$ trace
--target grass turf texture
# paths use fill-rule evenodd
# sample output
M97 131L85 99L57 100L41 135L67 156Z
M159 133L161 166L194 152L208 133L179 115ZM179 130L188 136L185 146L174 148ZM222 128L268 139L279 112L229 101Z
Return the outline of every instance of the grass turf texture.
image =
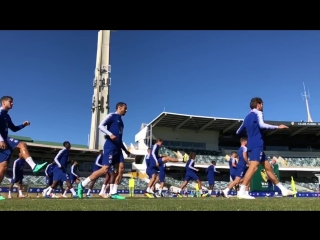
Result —
M264 198L252 200L229 199L217 198L163 198L157 199L135 198L129 198L125 200L97 199L14 199L8 199L0 202L0 211L84 211L101 211L105 210L138 211L181 211L185 210L194 211L253 211L257 210L266 211L292 211L296 210L307 211L320 211L320 199L316 198Z

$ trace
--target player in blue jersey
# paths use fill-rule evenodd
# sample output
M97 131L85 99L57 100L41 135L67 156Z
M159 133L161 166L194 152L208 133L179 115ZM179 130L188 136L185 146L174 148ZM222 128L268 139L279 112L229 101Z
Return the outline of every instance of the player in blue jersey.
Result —
M234 187L238 185L242 182L244 175L245 175L249 165L249 162L247 152L247 146L246 148L247 142L247 138L244 137L240 139L240 141L241 145L238 151L238 156L239 160L237 164L237 168L235 174L235 178L222 193L222 196L228 198L229 196L228 194L230 190ZM247 185L246 192L244 192L248 195L249 195L248 191L249 189Z
M230 179L232 181L234 181L236 172L237 170L237 159L236 161L237 156L237 152L232 152L230 158L229 163Z
M53 162L47 165L46 169L45 170L46 182L47 188L43 190L42 194L44 198L46 194L46 193L49 189L51 186L53 182L53 170L55 165L55 161L53 159Z
M178 191L179 196L181 194L182 194L183 189L185 188L190 180L196 181L198 185L199 190L201 197L206 197L207 195L208 194L203 194L202 189L202 184L197 174L198 171L199 173L199 169L195 168L196 154L195 152L190 152L189 156L189 160L187 161L185 169L186 169L185 178L185 179Z
M22 184L23 182L24 175L23 173L25 162L26 161L22 158L21 154L19 154L19 158L14 161L13 166L13 174L10 186L9 185L9 189L8 198L12 198L12 193L14 184L18 184L18 190L19 192L18 197L21 198L25 198L25 197L22 192L23 188Z
M9 137L8 134L8 129L14 132L16 132L31 124L29 121L26 121L22 124L17 126L13 124L12 120L8 113L8 112L13 106L13 98L9 96L5 96L0 99L1 103L0 114L0 183L1 183L6 173L8 167L8 163L10 159L12 153L15 148L19 148L22 158L26 161L33 171L35 173L44 167L48 163L39 164L35 164L32 158L29 153L26 143ZM0 196L0 200L4 200L4 197Z
M103 152L102 167L98 170L92 173L91 175L78 185L78 194L79 198L83 198L83 189L92 181L108 173L111 166L115 169L119 169L117 172L118 176L116 180L110 184L110 191L112 199L125 199L125 197L118 195L117 191L123 172L124 166L124 158L122 153L122 149L128 156L130 153L124 145L122 140L124 125L122 118L127 112L127 107L126 103L120 102L116 106L116 112L108 114L106 118L100 123L99 128L102 132L106 134L106 143L105 141Z
M67 173L67 169L69 162L69 151L71 147L71 146L70 142L66 141L63 144L63 149L59 151L54 160L55 162L55 166L53 170L53 181L52 185L48 190L45 197L50 198L51 190L55 189L59 182L65 182L67 183L67 187L71 192L74 198L78 197L76 193L71 184L69 174Z
M71 166L70 169L70 182L72 186L74 183L78 184L80 182L78 166L78 162L77 161L73 161Z
M247 149L249 154L250 160L250 164L248 169L245 175L241 186L238 195L239 198L248 199L253 199L255 198L246 193L246 189L250 182L254 174L257 170L260 163L265 170L270 179L281 191L283 196L294 195L294 192L284 187L279 181L275 175L272 167L269 162L268 162L264 152L264 130L287 129L289 128L282 124L278 126L266 124L263 117L263 102L261 98L256 97L251 99L250 105L251 111L245 118L242 124L236 133L239 135L246 129L247 134L248 138Z
M154 198L154 192L152 188L157 182L159 178L158 177L159 171L160 171L159 167L163 164L167 163L168 162L178 162L180 161L176 158L165 156L160 157L159 152L159 150L163 143L163 140L159 137L156 142L152 147L151 152L149 158L150 168L149 173L151 176L150 180L148 184L146 192L146 196L150 198ZM182 159L179 160L182 161Z
M110 188L110 184L115 182L115 179L116 175L113 167L112 165L109 169L108 173L106 174L104 182L99 193L99 196L103 198L109 198L111 197Z
M221 172L217 171L215 165L216 167L216 162L214 161L212 161L210 166L206 169L207 176L207 180L209 184L209 189L208 193L210 197L211 195L211 194L214 188L215 182L215 175L216 173L220 173Z
M146 160L145 158L146 162L146 173L150 181L152 179L151 168L150 164L150 160L151 148L148 148L147 151ZM154 192L155 191L155 187L156 183L160 180L159 179L157 175L155 182L154 180L154 183L151 188L151 192ZM147 194L146 192L145 195Z

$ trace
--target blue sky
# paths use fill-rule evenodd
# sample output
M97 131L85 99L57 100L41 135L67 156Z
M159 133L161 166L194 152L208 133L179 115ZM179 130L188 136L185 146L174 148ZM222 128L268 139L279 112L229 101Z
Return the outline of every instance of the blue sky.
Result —
M141 123L148 123L164 110L177 113L232 118L243 118L248 112L250 99L256 96L263 97L265 104L265 120L306 121L306 108L301 96L303 80L311 93L310 108L313 121L320 122L320 112L315 108L320 102L320 96L317 92L320 87L320 31L125 31L120 30L112 34L111 45L112 84L110 92L110 103L112 112L117 101L125 101L128 105L128 113L123 119L125 123L124 139L126 143L134 142L134 136L139 130ZM10 113L15 125L29 119L33 125L14 135L28 136L34 139L61 142L66 140L80 144L87 144L87 137L90 130L91 112L90 108L93 92L92 83L94 76L97 42L97 31L0 31L0 59L1 95L10 95L14 96L15 106Z

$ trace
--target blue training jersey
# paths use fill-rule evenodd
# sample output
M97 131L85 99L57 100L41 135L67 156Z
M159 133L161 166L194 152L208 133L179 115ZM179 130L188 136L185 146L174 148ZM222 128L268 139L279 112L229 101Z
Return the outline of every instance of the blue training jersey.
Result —
M237 166L245 167L247 164L245 160L244 161L243 153L246 153L247 151L247 147L243 146L241 146L238 151L238 156L239 160L237 164Z
M206 170L207 176L208 177L214 178L215 173L219 173L220 172L216 171L216 169L214 165L210 165Z
M150 166L150 155L148 155L150 154L146 155L146 160L145 158L146 162L145 160L147 168L151 167Z
M78 166L77 166L74 164L73 164L70 169L70 174L74 176L76 178L78 178Z
M55 163L56 163L56 167L61 168L64 170L66 170L69 162L69 150L65 148L61 149L63 150L60 150L54 159Z
M2 108L0 108L0 141L6 141L6 140L8 137L8 129L9 129L14 132L16 132L24 128L25 127L23 124L16 126L13 123L10 116L9 117L8 111L7 111Z
M155 161L153 162L158 163L158 159L160 158L159 154L160 146L158 144L154 144L152 147L151 152L149 157L150 165L152 165L152 162L150 161Z
M186 167L186 172L196 172L195 163L196 162L192 159L189 159L186 164L185 169Z
M52 177L53 175L53 170L55 166L55 164L51 163L49 164L48 164L45 170L45 175L48 177Z
M14 174L24 175L23 174L24 166L25 164L25 160L23 158L19 158L15 160L13 164L13 170Z
M247 134L248 138L247 146L248 150L251 150L255 148L263 147L264 145L264 138L263 134L265 129L276 129L279 127L277 126L271 125L264 123L263 113L257 109L253 109L246 117L243 122L239 129L235 132L239 135L246 129Z
M123 148L122 135L123 137L124 124L121 115L117 113L109 113L105 119L100 123L99 127L100 131L101 131L107 135L107 138L104 147L107 148ZM112 135L116 136L116 140L111 140L110 137Z
M233 166L233 163L237 165L237 163L236 159L231 157L229 161L230 175L231 175L235 174L237 168Z
M103 154L99 154L96 159L94 165L95 166L102 167Z

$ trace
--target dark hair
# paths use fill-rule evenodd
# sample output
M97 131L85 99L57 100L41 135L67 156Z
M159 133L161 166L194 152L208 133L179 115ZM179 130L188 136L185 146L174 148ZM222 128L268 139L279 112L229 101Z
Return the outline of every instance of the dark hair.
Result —
M211 161L211 162L213 165L216 164L216 161Z
M241 139L240 137L240 143L244 142L242 141L247 141L247 138L246 137L242 137Z
M99 154L100 153L102 152L103 154L103 150L101 150L103 149L99 150Z
M116 110L120 107L128 105L126 103L122 102L118 102L116 105Z
M65 141L64 143L63 141L63 146L65 147L69 144L70 146L70 142L69 141Z
M233 154L237 154L237 152L235 151L233 151L232 150L231 155Z
M196 156L196 153L194 152L190 152L189 155L189 159L193 159L194 160Z
M262 104L263 102L263 100L261 98L257 97L253 98L252 97L250 104L250 109L255 109L256 108L258 104Z
M160 138L157 138L157 142L162 142L164 141Z
M1 98L1 102L8 100L12 100L14 99L10 96L4 96L2 97Z

